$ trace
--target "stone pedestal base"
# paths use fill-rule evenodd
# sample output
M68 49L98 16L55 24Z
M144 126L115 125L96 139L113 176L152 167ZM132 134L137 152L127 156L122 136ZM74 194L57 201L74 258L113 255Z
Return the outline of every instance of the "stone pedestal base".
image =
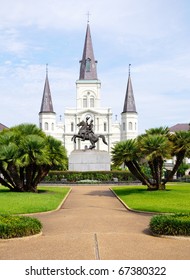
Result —
M105 151L93 150L75 150L70 154L69 159L69 171L110 171L110 157L109 153Z

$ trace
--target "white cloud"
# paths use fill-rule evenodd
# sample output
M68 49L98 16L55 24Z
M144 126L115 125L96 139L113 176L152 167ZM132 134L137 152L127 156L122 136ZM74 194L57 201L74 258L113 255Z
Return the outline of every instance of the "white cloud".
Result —
M188 12L189 4L187 0L174 1L170 0L119 0L115 1L101 0L94 1L70 0L34 0L30 1L18 0L7 0L1 5L0 16L0 88L1 104L0 121L6 125L11 125L25 121L38 122L38 114L42 96L45 77L45 64L49 62L49 77L54 107L58 115L63 113L66 107L75 107L75 82L78 78L79 66L78 62L81 58L87 18L85 15L89 10L92 15L90 19L95 55L99 62L98 67L99 77L102 83L102 106L112 107L113 113L118 115L118 120L123 107L128 75L128 63L132 64L131 73L137 109L139 113L140 130L162 124L175 124L175 122L188 122L190 100L188 92L190 91L190 74L189 67L190 63L189 46L189 17Z
M82 25L86 20L86 13L90 11L92 21L96 27L103 29L117 31L118 33L125 34L127 32L138 35L146 36L153 35L158 37L159 33L162 37L168 31L168 27L172 30L179 29L178 21L181 17L180 9L184 1L162 0L115 0L111 1L107 0L88 0L88 2L80 0L53 0L31 0L27 1L23 0L7 0L1 5L0 16L0 22L6 26L14 25L19 26L24 26L35 25L44 28L60 28L73 30L73 28L83 28Z
M14 28L0 28L0 49L1 53L5 52L6 53L10 53L19 55L20 54L26 50L27 46L25 42L21 39L19 37L19 32Z
M28 122L33 122L38 124L38 115L40 108L45 80L46 70L45 65L34 65L22 63L13 68L11 62L6 62L4 66L0 68L0 85L1 107L0 122L6 124L7 126L11 126L17 123ZM54 108L58 116L64 113L65 106L75 106L75 86L73 78L73 71L70 69L65 69L57 67L49 67L49 75L50 87L52 95Z

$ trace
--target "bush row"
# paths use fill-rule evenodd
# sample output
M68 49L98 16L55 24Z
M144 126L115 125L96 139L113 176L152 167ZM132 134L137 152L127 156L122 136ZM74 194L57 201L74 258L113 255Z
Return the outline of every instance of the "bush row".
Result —
M0 216L0 237L1 239L5 239L19 237L27 236L36 234L40 232L42 228L42 224L41 223L38 219L30 217L21 216L1 215Z
M136 180L135 178L130 172L126 171L90 171L84 172L64 171L55 171L53 170L49 172L49 173L45 178L44 182L65 182L63 181L70 182L76 182L84 180L88 180L104 182L113 181L117 178L116 181L132 181Z
M190 234L190 214L174 214L170 215L159 215L153 216L150 222L150 227L151 231L155 234L162 235L172 235L172 236L176 235L189 236Z

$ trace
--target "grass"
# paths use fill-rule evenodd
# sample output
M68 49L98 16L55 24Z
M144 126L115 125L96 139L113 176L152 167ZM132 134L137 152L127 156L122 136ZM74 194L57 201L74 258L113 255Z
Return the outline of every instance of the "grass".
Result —
M40 187L38 188L39 192L37 193L24 193L10 192L7 188L0 186L0 214L26 214L40 212L44 212L56 209L64 198L68 192L70 188L66 187Z
M174 213L190 213L190 183L175 183L173 184L168 184L165 191L147 191L146 186L136 186L116 187L112 188L119 197L122 200L131 208L135 210L146 211L151 212Z

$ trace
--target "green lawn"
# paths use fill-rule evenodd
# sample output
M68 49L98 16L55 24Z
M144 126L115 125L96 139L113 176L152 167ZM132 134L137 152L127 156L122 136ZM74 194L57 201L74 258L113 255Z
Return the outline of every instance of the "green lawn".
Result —
M0 186L0 214L21 214L30 213L43 212L53 210L57 208L68 192L70 188L66 187L39 187L38 189L39 193L24 193L10 192L7 188Z
M131 208L137 210L154 212L175 213L190 213L190 183L175 183L173 184L168 184L165 191L147 191L146 186L134 186L116 187L112 188L117 195Z

